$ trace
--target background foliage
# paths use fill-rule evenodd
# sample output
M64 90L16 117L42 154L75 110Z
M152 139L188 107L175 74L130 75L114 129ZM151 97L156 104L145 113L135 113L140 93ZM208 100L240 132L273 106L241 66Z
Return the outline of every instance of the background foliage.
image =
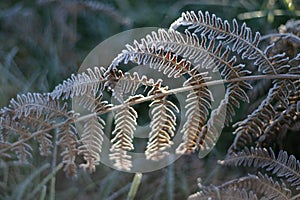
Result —
M255 31L260 31L262 35L277 32L278 27L292 18L296 19L300 17L300 2L296 0L248 0L244 1L240 0L207 0L155 1L116 0L110 1L53 0L0 1L0 107L7 105L10 98L15 97L17 93L36 92L47 92L53 90L54 86L78 70L83 60L92 49L103 40L118 33L132 28L143 27L166 27L179 16L181 12L188 10L206 10L228 20L235 18L240 21L246 21L247 25ZM197 190L196 177L202 177L202 184L217 184L244 173L236 170L224 173L224 168L219 168L216 161L224 156L233 139L230 128L224 130L215 149L205 159L199 160L196 155L183 156L173 164L161 170L145 174L137 194L137 199L181 199L186 197ZM133 175L114 170L103 165L99 165L95 173L90 174L80 171L75 179L66 178L65 174L61 170L57 172L55 189L57 199L111 199L124 199L129 190ZM33 165L24 165L20 166L13 163L0 163L0 190L4 198L22 199L22 193L29 198L31 194L38 198L48 194L49 184L42 184L51 178L50 169L51 157L47 158L40 157L37 152L33 159ZM300 157L300 147L296 144L300 137L291 132L283 139L283 148L298 158ZM245 115L246 110L240 110L237 115Z

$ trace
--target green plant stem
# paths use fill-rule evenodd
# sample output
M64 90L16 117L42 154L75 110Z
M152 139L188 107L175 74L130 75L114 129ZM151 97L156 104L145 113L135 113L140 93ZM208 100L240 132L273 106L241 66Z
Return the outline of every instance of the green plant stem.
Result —
M34 197L37 193L38 192L40 191L47 182L53 178L53 176L55 176L58 171L63 167L63 163L61 163L57 166L56 167L54 171L53 171L40 182L35 188L31 194L29 194L27 199L33 199Z
M218 85L228 83L238 82L245 81L250 81L268 79L289 79L293 80L300 79L300 75L294 74L275 74L271 75L256 75L241 77L233 79L227 80L218 80L208 81L202 84L197 85L193 86L187 86L173 89L165 91L161 93L156 94L137 99L128 103L128 105L133 105L138 104L158 98L165 96L166 96L183 92L185 92L203 87L210 86ZM10 144L8 147L1 149L0 154L3 154L4 152L9 150L35 137L40 134L45 132L50 131L61 126L65 125L66 121L70 121L69 120L68 118L67 120L56 124L46 129L37 131L32 133L30 136L17 141L17 142ZM124 105L120 104L122 105L115 105L110 108L107 109L98 113L93 113L78 117L79 118L73 120L76 122L78 122L86 120L92 117L94 117L94 115L104 114L110 112L115 111L121 108Z
M133 180L130 190L128 194L127 200L134 200L135 197L138 189L141 182L142 177L142 173L136 173Z

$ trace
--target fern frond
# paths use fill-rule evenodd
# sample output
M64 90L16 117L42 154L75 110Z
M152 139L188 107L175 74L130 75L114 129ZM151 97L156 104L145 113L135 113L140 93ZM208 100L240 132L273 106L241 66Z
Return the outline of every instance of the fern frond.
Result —
M292 155L288 156L287 152L281 150L276 158L275 154L271 148L268 150L264 148L253 148L249 149L246 147L243 151L229 155L223 161L219 161L220 164L228 166L241 166L239 165L248 166L252 166L256 168L265 168L266 170L271 172L279 177L285 177L288 182L290 182L291 186L295 186L297 190L300 190L300 162Z
M260 136L265 137L266 135L262 136L263 134L269 132L273 125L274 129L276 124L276 123L280 123L280 118L277 118L281 115L283 115L283 110L289 109L290 106L296 106L297 102L289 101L289 98L292 98L293 94L299 89L299 81L294 81L288 80L282 79L284 80L277 80L273 81L273 87L269 91L267 96L261 103L258 108L249 115L246 119L235 124L234 126L238 127L233 134L236 134L235 140L227 152L238 151L242 147L257 140ZM289 68L289 74L299 74L299 66ZM264 140L262 137L260 140ZM275 132L279 132L278 130Z
M39 149L40 153L42 156L46 156L50 155L52 151L51 150L53 147L52 135L48 132L46 131L40 134L39 134L35 137L37 141L39 144ZM49 130L53 129L53 125L52 123L50 124L47 122L43 121L40 125L40 130Z
M39 93L26 93L28 94L17 95L17 99L12 99L9 104L8 107L1 109L0 114L2 116L10 116L12 120L21 119L21 117L25 117L25 118L31 115L34 115L34 117L38 118L45 113L56 112L59 105L58 101L54 100L47 94L44 95Z
M64 149L61 153L62 159L63 164L65 165L64 170L68 176L73 177L76 173L76 166L75 161L77 153L77 146L78 140L77 135L77 131L74 125L73 126L74 120L77 116L73 111L69 111L68 113L70 117L64 123L64 124L59 127L58 128L58 145Z
M83 133L79 142L82 144L78 147L78 154L80 155L82 154L86 163L87 164L83 164L79 165L84 169L88 169L91 173L95 171L95 166L99 164L100 160L100 155L102 148L103 139L104 133L103 129L105 125L105 122L98 116L97 116L95 112L95 115L84 122L83 131Z
M298 101L292 104L286 109L280 112L276 112L275 116L273 121L269 123L269 124L261 136L258 138L257 143L260 147L264 147L269 146L275 141L282 145L281 141L279 140L285 135L289 128L291 128L293 123L299 118L299 112L297 112L297 104L299 104L300 100L300 98Z
M133 137L137 124L137 113L128 103L135 98L129 98L122 106L115 115L114 117L115 121L115 128L112 134L114 137L111 141L113 144L110 150L111 151L110 155L110 159L114 162L114 166L118 168L119 169L128 171L131 169L132 165L131 160L131 156L127 154L134 149L133 142Z
M222 190L220 190L216 187L217 188L210 188L206 190L198 192L189 196L188 199L189 200L217 200L222 199L239 200L243 199L244 200L258 200L258 199L255 193L251 191L249 192L248 192L244 189L236 189L230 188Z
M135 46L126 45L127 49L123 50L121 54L120 54L113 60L109 70L115 69L119 64L119 63L124 62L126 65L130 61L137 64L141 65L150 64L150 67L161 72L166 75L170 78L171 77L178 78L189 71L191 66L191 62L184 59L181 59L175 54L171 51L168 51L160 47L153 45L150 46L146 41L147 40L142 39L142 43L140 45L137 41L133 41Z
M151 112L151 122L150 124L151 130L149 134L149 138L146 149L145 153L146 159L150 159L155 161L163 159L166 156L170 154L166 150L174 143L170 140L174 136L174 132L176 129L176 117L174 111L178 113L179 111L176 105L170 101L165 96L161 98L158 98L151 102L150 106ZM160 93L164 93L162 92L168 88L162 88L153 92L154 94Z
M201 33L201 35L207 35L211 39L215 38L222 41L225 44L233 43L232 50L242 55L242 59L247 58L251 60L255 60L254 64L258 66L258 70L267 73L271 73L276 74L280 72L276 68L282 65L281 61L286 60L285 54L278 54L274 57L268 58L267 53L272 46L269 46L264 52L258 47L260 39L260 35L257 31L252 39L252 30L243 23L239 31L239 26L235 18L233 21L233 28L231 29L228 21L226 20L224 21L213 14L211 16L209 12L201 13L203 12L199 11L197 16L193 11L190 12L188 11L184 13L183 12L181 17L171 24L170 28L175 30L180 26L186 26L190 29L194 29L193 33Z
M93 70L89 68L88 67L87 71L77 75L72 74L71 77L66 80L61 84L55 87L55 88L50 94L50 96L54 99L67 99L72 98L76 96L81 96L87 94L91 94L95 97L99 90L102 91L105 83L106 81L102 74L106 73L104 68L93 67L95 68Z
M245 189L249 191L253 191L258 197L262 196L266 196L270 199L279 199L286 200L290 199L291 195L292 195L291 190L287 188L287 186L283 183L279 183L278 181L274 181L271 176L270 178L267 174L263 174L259 172L258 175L254 175L250 174L247 176L236 179L226 182L219 186L217 187L220 189L230 188L239 189Z
M27 93L29 94L18 95L16 99L11 99L9 106L2 109L0 114L1 122L1 133L3 138L5 142L10 144L10 148L17 150L18 155L20 149L26 150L20 146L25 145L29 150L30 148L26 142L32 138L35 138L39 144L40 155L49 155L53 146L52 136L50 135L50 131L55 128L54 123L57 119L62 120L70 117L67 113L67 108L66 104L61 108L57 100L53 100L50 96L46 94L44 95L36 93ZM18 143L13 140L15 136L19 137L19 141ZM38 131L38 134L34 134L34 133ZM26 137L23 137L25 133Z
M28 162L28 158L32 158L32 153L33 149L30 144L27 143L27 142L23 142L16 145L10 149L15 152L19 161L22 163L24 163ZM25 140L30 137L31 133L30 135L29 129L19 123L15 123L14 126L9 128L14 128L17 132L19 136L18 140Z
M181 131L183 134L183 141L176 150L176 153L180 154L187 153L192 153L197 149L198 145L198 139L200 132L201 134L202 129L205 124L211 108L211 102L213 101L213 97L210 91L207 87L201 87L190 92L187 96L186 102L187 102L186 106L185 106L187 110L185 115L187 119L185 122ZM191 86L205 83L208 78L206 73L202 73L194 77L189 78L182 86Z

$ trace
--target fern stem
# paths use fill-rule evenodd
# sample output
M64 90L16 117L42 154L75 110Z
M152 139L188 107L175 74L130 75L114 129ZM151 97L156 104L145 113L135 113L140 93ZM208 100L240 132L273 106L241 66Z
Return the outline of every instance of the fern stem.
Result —
M194 89L198 89L202 87L209 86L219 85L227 83L246 81L250 81L266 79L300 79L300 75L290 74L275 74L271 75L255 75L236 78L228 80L224 80L224 79L220 80L208 81L202 84L197 85L193 86L187 86L179 88L177 88L169 90L153 95L134 100L135 101L128 102L128 105L134 105L138 104L158 98L160 98L164 96L181 93L182 92L186 92ZM103 114L120 109L123 105L115 105L97 114ZM87 115L79 117L76 121L77 122L81 121L86 120L95 115L95 113L92 113Z
M128 194L127 200L134 200L135 197L139 186L141 182L142 177L142 173L136 173L133 180L130 190Z

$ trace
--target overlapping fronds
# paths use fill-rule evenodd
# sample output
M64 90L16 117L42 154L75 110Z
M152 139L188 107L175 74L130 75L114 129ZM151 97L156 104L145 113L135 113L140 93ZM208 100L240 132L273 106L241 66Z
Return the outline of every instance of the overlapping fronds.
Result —
M189 196L189 199L218 199L227 197L228 199L232 199L236 197L233 193L240 193L240 191L250 194L258 199L268 199L285 200L292 199L292 193L290 189L288 189L286 185L273 180L272 177L258 173L258 175L254 175L250 174L244 177L239 178L228 181L218 186L213 185L207 186L203 186L199 181L200 192L198 192ZM228 195L232 193L233 197L225 196L223 195L226 194ZM244 199L238 194L237 194L240 199Z
M232 23L233 28L231 30L230 24L226 19L224 21L213 14L212 15L208 12L203 13L202 11L198 11L198 15L191 11L183 12L181 17L171 24L170 29L176 29L181 26L186 26L190 29L192 29L194 33L198 33L203 35L207 35L211 39L215 38L222 41L225 44L232 44L232 51L237 52L244 59L246 58L251 60L255 60L254 64L258 66L258 70L267 73L278 73L278 66L282 66L281 61L289 59L283 54L278 54L273 57L268 57L267 54L268 50L272 47L272 45L268 47L263 51L258 47L260 40L260 36L259 32L256 32L254 38L251 30L244 22L240 27L235 19L234 19Z
M281 150L278 154L277 159L275 154L271 148L268 150L264 148L245 148L244 150L227 156L224 160L219 162L220 164L228 166L238 166L242 165L246 167L247 165L248 167L252 166L256 168L263 168L271 172L275 175L279 177L285 177L287 181L292 185L290 186L295 186L297 190L300 190L300 164L298 160L292 155L289 156L286 151Z
M253 143L263 146L286 130L299 120L300 54L292 59L287 58L284 53L274 53L272 44L264 49L259 48L260 36L258 32L254 34L244 22L241 26L234 19L232 24L213 15L199 11L198 16L193 12L184 12L181 17L172 24L169 30L160 29L147 35L139 41L134 41L132 45L127 44L125 49L114 59L107 69L95 67L77 75L73 75L55 88L52 92L45 94L29 93L25 95L19 95L0 111L0 157L15 157L24 162L32 156L31 138L38 142L41 155L51 155L54 143L63 148L61 155L67 174L74 175L76 170L76 157L79 153L86 162L80 166L93 172L101 160L105 138L109 137L110 145L109 157L115 168L129 172L133 167L133 154L136 150L134 145L139 121L144 124L148 119L145 113L150 110L148 139L144 152L147 162L164 160L175 149L177 154L192 153L199 150L199 157L205 156L215 145L224 127L235 121L237 108L243 108L241 104L250 103L247 91L252 89L252 84L264 79L273 79L272 84L259 106L242 121L236 123L235 131L236 137L227 158L220 163L227 165L245 165L263 168L284 179L299 191L300 185L300 165L294 156L288 156L286 152L281 151L276 159L273 150L259 149L248 149L238 152L240 148ZM190 197L192 199L220 199L255 199L267 196L276 199L291 197L288 188L265 175L260 174L248 176L218 187L209 187ZM132 63L136 65L147 65L152 69L143 70L132 67ZM183 139L175 145L173 140L177 134ZM250 62L257 66L258 71L246 64ZM144 102L149 108L137 110L143 107ZM181 26L185 28L184 33L179 32ZM110 119L111 113L115 114L114 119ZM181 95L177 102L177 94ZM178 118L182 112L184 117ZM70 109L70 99L73 103Z
M259 197L265 196L271 199L285 199L287 200L291 198L292 194L290 189L283 183L277 182L279 181L274 181L273 178L268 176L267 174L263 175L260 171L257 175L254 175L250 174L247 176L232 180L222 184L222 185L218 186L218 188L226 189L228 188L241 189L246 189L250 191L252 191Z
M270 139L269 142L272 142L270 135L278 135L275 133L280 133L284 132L284 128L288 128L292 123L293 121L297 120L299 114L297 110L299 103L299 80L281 79L283 80L273 80L273 87L269 91L267 96L261 103L256 110L255 110L245 119L235 124L237 128L234 132L236 135L235 139L228 152L238 151L240 148L257 141L259 145L266 142L263 142L268 138ZM288 70L288 73L294 75L299 75L300 71L299 65L295 65Z
M209 199L214 200L222 199L241 200L241 199L246 200L258 200L257 196L252 192L253 191L248 192L244 189L239 189L235 190L231 188L230 189L222 190L218 190L218 188L209 188L209 189L199 192L196 193L190 196L189 196L188 200L205 200Z
M48 133L53 129L53 124L56 119L62 120L71 117L68 113L66 105L60 107L58 100L53 100L48 94L44 95L37 93L29 93L25 95L18 95L16 99L12 99L9 105L1 110L0 118L1 124L2 141L5 143L12 144L16 143L12 149L16 151L21 161L27 161L26 157L31 156L31 147L28 143L29 139L35 138L39 142L40 148L39 148L41 155L49 155L53 146L52 136ZM14 140L17 136L18 141Z

